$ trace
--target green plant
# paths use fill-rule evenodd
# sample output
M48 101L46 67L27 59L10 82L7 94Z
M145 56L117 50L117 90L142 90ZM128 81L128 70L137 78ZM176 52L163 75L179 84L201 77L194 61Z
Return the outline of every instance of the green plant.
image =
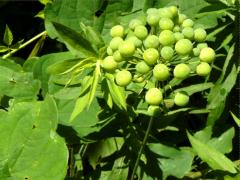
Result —
M67 0L49 1L41 0L45 8L38 15L44 23L44 27L39 25L43 31L14 47L12 44L19 43L11 37L19 37L3 26L5 30L3 41L5 49L0 60L0 148L0 179L44 179L48 180L73 179L184 179L217 179L238 178L239 161L236 157L236 128L239 124L239 119L230 99L236 99L235 87L239 68L237 61L237 50L235 42L237 34L227 29L234 30L238 6L238 1L173 0L139 1ZM37 41L31 49L31 43ZM20 51L25 55L22 59Z

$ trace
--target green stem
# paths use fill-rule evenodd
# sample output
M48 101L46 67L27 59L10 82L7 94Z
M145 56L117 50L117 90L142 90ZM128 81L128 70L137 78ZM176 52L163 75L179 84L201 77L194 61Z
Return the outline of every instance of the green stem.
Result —
M34 41L42 36L48 34L46 33L48 32L44 31L40 33L29 40L21 45L20 45L18 49L15 49L4 55L2 58L5 59L9 57L21 49L25 47Z
M150 133L151 128L153 123L153 119L154 119L152 116L151 118L148 125L147 130L144 137L142 144L138 153L138 154L134 167L133 172L132 170L131 180L134 180L134 176L137 170L140 159L144 148L147 142L148 137Z

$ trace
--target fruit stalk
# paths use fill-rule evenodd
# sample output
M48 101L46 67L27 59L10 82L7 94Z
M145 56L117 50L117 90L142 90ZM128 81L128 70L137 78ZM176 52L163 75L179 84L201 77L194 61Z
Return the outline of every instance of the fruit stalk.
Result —
M147 142L148 137L150 133L150 132L153 122L154 117L152 116L150 119L147 129L147 130L144 137L142 144L138 153L138 155L133 169L131 177L131 180L134 180L134 176L137 170L140 159L144 148Z

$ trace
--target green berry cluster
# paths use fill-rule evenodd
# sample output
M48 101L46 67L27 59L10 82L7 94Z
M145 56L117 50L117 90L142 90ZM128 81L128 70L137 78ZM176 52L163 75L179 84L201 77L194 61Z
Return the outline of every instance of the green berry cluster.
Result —
M133 19L129 22L128 27L124 27L121 25L117 25L111 28L110 33L112 38L107 48L107 55L102 62L102 66L105 71L114 74L116 84L122 87L126 87L131 83L142 83L150 81L157 82L155 87L149 88L145 95L145 101L152 107L149 109L155 109L151 106L158 106L164 102L163 93L160 84L167 83L173 78L183 80L187 78L191 75L205 76L209 75L211 68L210 63L212 63L215 58L215 51L207 45L206 41L207 33L203 28L195 28L194 21L190 19L185 15L179 12L179 9L175 6L169 6L171 7L159 8L152 8L148 9L144 18L140 19ZM184 106L188 104L189 100L189 96L183 92L175 93L173 101L177 106ZM194 58L197 59L195 63L197 63L194 69L190 67L190 60Z

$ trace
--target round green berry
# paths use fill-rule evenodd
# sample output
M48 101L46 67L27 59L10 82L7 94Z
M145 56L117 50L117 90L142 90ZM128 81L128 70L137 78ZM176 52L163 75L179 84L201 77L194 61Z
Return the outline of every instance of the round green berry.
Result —
M159 40L157 36L155 35L150 35L144 40L144 44L145 48L158 48L160 43L159 44Z
M175 6L172 6L168 7L168 8L171 13L173 18L174 17L177 16L178 12L178 8Z
M182 39L178 41L177 42L175 45L175 49L177 53L181 55L185 55L189 54L192 50L193 46L191 41L187 39Z
M120 44L123 43L123 39L120 37L114 37L110 42L110 46L109 44L110 48L114 51L117 50Z
M148 34L148 31L146 27L142 25L138 25L140 26L136 26L134 30L134 33L136 37L142 40L146 38Z
M168 30L163 30L160 34L159 36L159 40L162 45L165 46L173 45L175 43L175 39L174 34L172 31Z
M209 64L205 62L201 62L196 68L196 73L200 76L206 76L211 72L211 68Z
M204 62L211 63L215 58L215 52L212 48L208 47L206 47L202 49L200 53L200 56L199 57L202 62Z
M142 21L138 19L132 19L129 23L129 28L132 30L136 29L134 28L140 25L144 25Z
M115 70L117 68L118 64L114 59L113 56L108 56L103 60L102 65L103 69L105 69L105 70L110 72Z
M183 34L179 32L175 32L174 35L176 41L179 41L180 39L184 39L184 35Z
M136 65L136 71L141 74L145 74L151 70L151 66L150 68L146 63L147 62L142 61L140 63L139 61Z
M153 105L158 105L162 102L163 98L163 96L161 90L160 90L157 88L152 88L148 90L145 96L145 100L148 104Z
M174 26L174 25L173 21L169 18L161 18L159 22L159 25L162 30L172 30Z
M110 31L110 33L112 37L123 37L124 35L124 30L123 26L119 25L115 25L117 26L113 26Z
M166 60L170 60L173 56L174 55L174 51L173 48L172 48L168 46L164 46L161 50L161 52L160 53L162 58Z
M184 29L183 27L182 34L183 34L185 38L189 39L193 39L194 35L194 31L193 28L189 27L185 27Z
M201 50L206 47L208 47L207 43L200 43L197 45L197 49L198 48Z
M170 75L168 67L164 64L158 64L154 67L153 71L153 75L156 79L160 81L164 81L168 79Z
M197 42L204 42L206 38L207 34L205 30L202 28L198 28L194 30L194 40Z
M158 15L159 14L155 14L151 13L152 14L148 14L147 17L147 22L150 26L154 26L158 25L160 18Z
M109 47L107 47L107 54L110 56L114 55L113 54L113 50Z
M148 48L150 49L145 50L143 54L143 58L146 63L151 66L157 63L158 57L159 59L159 54L157 50L153 48Z
M193 48L193 55L195 56L199 56L200 52L200 49L198 48Z
M159 10L159 14L161 18L168 18L172 19L173 17L173 15L171 11L170 12L168 8L160 8Z
M180 27L177 25L175 25L173 29L173 32L179 32L180 31Z
M122 71L118 71L116 74L115 78L116 84L122 87L124 87L128 85L128 83L129 85L132 79L132 76L130 72L126 70L120 70Z
M191 70L190 69L188 65L181 63L182 64L177 64L179 65L175 66L173 73L175 78L180 79L184 79L188 77L190 73Z
M189 103L189 97L186 93L182 92L177 92L175 95L174 99L174 103L178 106L182 106L180 107L185 106Z
M123 57L131 57L135 52L135 46L133 42L129 41L124 41L124 42L120 44L118 49L120 53Z
M142 41L135 36L131 36L127 38L126 41L132 41L130 42L134 43L135 47L141 47L142 45Z
M184 14L179 14L178 19L178 24L180 24L180 26L183 22L183 21L187 19L187 16Z
M185 19L182 24L182 27L193 27L194 23L191 19Z
M119 51L116 51L113 53L113 57L116 62L120 62L124 60L124 59L120 53Z

